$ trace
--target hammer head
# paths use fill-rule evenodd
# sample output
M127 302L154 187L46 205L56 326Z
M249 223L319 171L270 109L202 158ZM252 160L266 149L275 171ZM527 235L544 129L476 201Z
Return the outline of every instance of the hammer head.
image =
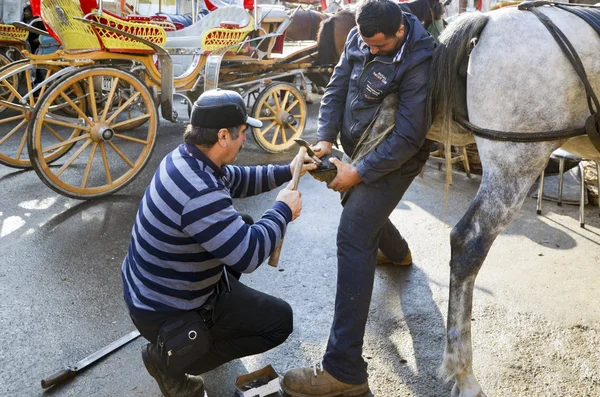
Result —
M309 143L302 139L298 138L293 138L294 141L299 145L306 148L308 156L309 155L312 159L315 155L316 156L314 151L311 148Z

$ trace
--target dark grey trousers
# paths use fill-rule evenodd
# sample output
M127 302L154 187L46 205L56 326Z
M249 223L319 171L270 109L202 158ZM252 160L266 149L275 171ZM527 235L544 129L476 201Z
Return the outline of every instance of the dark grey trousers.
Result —
M367 364L362 357L363 338L373 289L377 251L379 247L390 259L398 261L403 260L408 251L408 245L388 218L414 179L418 175L428 156L426 151L424 156L417 156L406 162L400 169L390 173L373 184L359 184L343 197L343 208L337 236L338 275L334 317L327 348L323 361L324 368L338 380L351 384L359 384L367 381Z

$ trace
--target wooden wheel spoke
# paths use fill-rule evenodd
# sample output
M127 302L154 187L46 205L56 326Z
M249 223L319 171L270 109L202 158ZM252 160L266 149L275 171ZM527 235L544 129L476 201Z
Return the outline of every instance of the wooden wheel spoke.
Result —
M287 138L284 126L282 124L281 129L282 143L286 144L285 143L287 142Z
M58 171L56 175L58 177L74 162L89 145L92 141L91 139L88 139L63 165Z
M81 186L82 189L85 189L89 176L96 149L98 145L98 142L94 142L91 151L89 158L88 163L85 170Z
M102 157L104 167L107 180L107 184L110 185L112 184L112 179L111 175L108 161L104 144L104 142L100 142L100 149Z
M0 119L0 124L1 124L13 121L24 118L25 116L22 114L19 115L11 117L1 120Z
M92 76L88 77L88 83L90 95L89 97L90 99L90 106L92 110L92 117L94 122L98 122L97 103L96 105L95 91Z
M108 120L106 120L106 123L109 124L126 108L139 96L142 94L138 91L133 95L122 105L114 112Z
M289 124L288 123L288 127L291 128L294 133L294 135L298 134L298 131L293 125Z
M43 126L49 131L50 131L50 133L56 137L59 141L64 142L64 139L52 128L45 122L43 122Z
M278 135L280 127L282 126L278 125L277 126L273 135L271 142L271 144L275 145Z
M274 116L270 116L272 117L258 117L259 120L274 120L277 118Z
M41 89L40 89L38 98L41 98L44 93L45 92L48 85L49 84L43 84ZM52 73L51 69L48 69L47 71L45 80L47 80Z
M27 92L31 92L33 88L32 86L31 79L31 71L28 69L26 72L26 80ZM29 105L33 107L34 105L35 107L35 100L33 95L30 95L29 98Z
M107 98L106 102L100 121L103 122L105 121L113 99L116 90L118 86L119 78L120 77L115 77L112 84L111 90Z
M290 94L290 91L286 91L283 99L281 104L281 108L285 109L286 107L287 102Z
M90 131L90 127L72 124L68 123L64 121L50 118L46 118L44 121L45 123L49 123L69 128L71 128L79 130Z
M269 124L269 126L265 128L260 131L260 135L264 137L264 136L268 130L269 131L276 123L274 120L273 122Z
M290 112L295 106L299 104L300 101L297 98L286 110L286 112Z
M272 107L265 101L264 104L264 106L268 108L273 114L276 114L277 112L277 110L276 110Z
M22 105L18 104L17 104L0 99L0 105L1 105L7 108L23 112L28 108Z
M136 122L149 119L152 116L149 114L145 114L147 115L140 116L130 119L111 125L112 130L113 129L118 128L125 125L136 123Z
M63 92L60 92L61 97L81 116L88 125L94 125L94 124L80 108Z
M84 139L88 139L90 137L86 134L71 139L65 140L64 140L60 143L50 146L43 150L42 153L46 153L55 150L82 140Z
M19 101L23 98L22 97L14 87L9 83L5 80L3 80L2 83L5 86L17 97Z
M16 160L20 160L27 140L27 130L25 130L18 149L16 155Z
M27 119L23 119L21 122L6 135L1 139L0 140L0 145L4 143L6 141L13 135L24 125L27 123Z
M129 168L134 168L134 165L111 141L108 141L107 143L123 160L125 162L131 167Z
M275 106L278 112L279 111L281 110L281 106L279 101L279 97L277 91L274 91L272 94L274 101Z
M146 145L150 142L146 141L136 138L121 134L116 133L115 132L114 137L129 141L130 141Z

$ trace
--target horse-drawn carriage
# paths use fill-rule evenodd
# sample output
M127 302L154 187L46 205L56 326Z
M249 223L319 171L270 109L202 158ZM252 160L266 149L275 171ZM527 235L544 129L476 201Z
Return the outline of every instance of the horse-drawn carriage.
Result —
M44 183L60 194L79 199L91 199L114 193L132 181L147 163L155 144L159 121L158 106L163 119L181 123L181 118L173 109L173 97L181 99L190 109L193 100L204 90L220 87L237 90L247 99L252 116L262 120L264 127L252 130L256 143L269 152L283 151L293 145L292 139L302 134L306 121L306 104L304 96L291 82L309 72L320 72L310 62L316 51L316 45L276 58L271 54L282 51L282 35L293 17L277 6L253 4L252 9L234 6L217 9L207 18L183 30L167 31L158 24L134 18L124 18L106 11L94 0L39 0L31 2L35 12L42 17L49 33L61 43L62 49L53 54L33 55L24 50L25 59L0 68L0 85L3 89L0 106L7 110L0 117L3 131L0 135L0 163L19 168L33 167ZM172 59L175 55L192 56L194 60L185 72L174 78ZM45 80L33 87L31 77L34 68L45 70Z

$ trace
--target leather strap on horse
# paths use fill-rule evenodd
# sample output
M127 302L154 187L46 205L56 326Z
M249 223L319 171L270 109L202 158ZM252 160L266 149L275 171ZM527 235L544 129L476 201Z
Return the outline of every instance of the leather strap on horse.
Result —
M471 131L474 135L493 140L520 142L537 142L551 140L559 140L587 134L597 150L600 151L600 103L587 77L583 63L572 44L564 34L547 16L536 8L545 5L555 5L563 10L571 12L585 20L600 34L600 24L596 23L600 18L591 12L584 13L588 18L582 17L581 12L572 11L580 7L563 7L564 4L551 3L546 1L522 2L517 8L533 12L551 34L579 76L585 88L588 105L591 115L586 120L585 126L581 128L544 132L525 133L505 132L479 128L456 114L454 119L464 128Z
M524 142L538 142L559 140L584 135L586 134L586 128L582 127L574 129L567 129L554 131L538 132L507 132L481 128L471 123L457 114L454 114L454 120L466 130L471 132L475 135L484 138L497 141Z

